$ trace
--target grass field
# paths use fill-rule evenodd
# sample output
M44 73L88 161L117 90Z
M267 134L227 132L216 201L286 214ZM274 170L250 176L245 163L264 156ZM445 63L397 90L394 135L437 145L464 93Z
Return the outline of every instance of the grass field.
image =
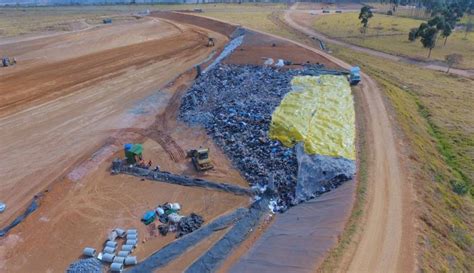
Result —
M409 18L405 18L394 16L388 16L380 14L374 14L374 17L370 19L368 31L365 35L359 32L361 26L357 13L345 13L325 16L315 16L313 25L316 30L329 36L341 39L350 43L377 50L397 55L402 55L418 59L427 59L428 50L424 48L419 40L412 42L408 41L408 33L410 29L418 27L423 21ZM438 39L436 47L432 50L431 59L434 60L444 61L445 56L452 53L458 53L464 55L464 61L457 67L464 68L474 68L474 33L468 34L466 40L464 31L455 31L448 39L447 44L444 46L444 38Z
M414 175L414 186L418 200L419 226L418 249L417 258L421 272L472 272L474 265L471 258L474 254L474 220L473 216L474 208L472 185L474 176L474 138L474 121L469 110L474 103L473 91L474 81L429 70L423 70L411 65L384 60L344 48L330 45L336 56L350 63L359 65L379 83L395 113L400 127L410 143L410 148L414 162L410 170ZM338 259L350 243L352 236L358 232L357 221L361 217L366 185L363 183L359 186L357 207L353 212L348 228L340 239L341 244L329 254L329 258L323 266L323 271L332 272L338 263ZM270 16L262 13L260 18L250 17L243 19L232 14L218 13L215 17L256 28L309 44L313 43L280 26L275 25ZM462 195L455 194L452 186L460 184L470 186L472 191ZM362 169L362 182L364 178Z

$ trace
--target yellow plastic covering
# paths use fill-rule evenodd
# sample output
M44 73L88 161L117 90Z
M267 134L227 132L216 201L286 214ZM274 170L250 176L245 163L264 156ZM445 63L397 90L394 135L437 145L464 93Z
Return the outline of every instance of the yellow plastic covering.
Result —
M270 138L278 140L288 147L292 147L296 142L304 142L305 152L309 154L318 154L355 160L355 116L353 99L348 81L344 76L326 75L319 76L297 76L292 79L292 91L286 95L272 115L272 120L269 134Z

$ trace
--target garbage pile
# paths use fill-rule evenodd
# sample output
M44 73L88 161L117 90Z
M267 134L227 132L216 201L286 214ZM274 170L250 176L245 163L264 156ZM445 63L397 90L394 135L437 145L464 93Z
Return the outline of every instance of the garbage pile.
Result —
M87 258L85 259L81 259L71 264L66 271L68 273L103 273L104 271L103 265L101 263L98 259L94 258Z
M203 217L192 212L189 216L184 216L180 214L181 206L179 203L167 203L160 205L153 211L148 211L143 215L142 220L143 224L149 225L154 222L157 217L160 223L157 228L159 232L162 236L166 236L170 232L175 232L177 238L192 232L200 228L204 222Z
M272 183L279 194L278 205L284 210L293 203L298 169L295 149L285 147L277 141L273 141L268 138L269 127L271 120L271 115L282 99L285 94L291 90L290 82L292 77L305 72L296 70L279 71L273 68L247 65L220 65L198 79L183 98L180 111L180 118L191 125L202 125L214 140L225 152L251 185L263 187Z
M278 195L272 206L275 211L284 211L291 206L303 201L295 195L297 182L298 166L295 148L287 148L279 142L268 138L269 127L271 122L271 115L287 93L291 91L291 81L294 76L309 75L317 75L323 66L318 64L305 66L302 70L281 70L269 67L248 65L226 65L220 64L198 79L183 98L180 110L180 119L193 126L203 126L218 146L222 148L242 174L252 186L265 189L269 185Z

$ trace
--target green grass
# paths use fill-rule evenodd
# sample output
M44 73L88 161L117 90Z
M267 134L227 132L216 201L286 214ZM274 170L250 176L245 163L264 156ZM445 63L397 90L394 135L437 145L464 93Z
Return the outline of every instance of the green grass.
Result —
M412 42L408 41L408 33L410 29L418 27L423 21L409 18L405 18L394 16L388 16L380 14L374 14L374 17L370 19L368 31L365 35L359 32L361 25L358 17L358 13L344 13L325 16L319 16L315 17L313 25L316 30L329 36L337 38L350 43L388 53L406 56L418 59L427 60L428 51L424 48L419 40ZM443 38L437 40L437 46L432 50L431 59L433 60L444 61L446 55L453 53L463 54L464 60L458 67L465 68L474 68L474 33L468 34L466 40L464 31L456 31L449 37L446 46Z

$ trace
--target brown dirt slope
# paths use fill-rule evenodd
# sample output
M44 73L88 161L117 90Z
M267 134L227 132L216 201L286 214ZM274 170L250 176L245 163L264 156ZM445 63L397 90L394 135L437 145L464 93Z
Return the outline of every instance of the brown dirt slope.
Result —
M160 107L167 95L156 91L178 75L205 59L214 49L222 47L227 38L211 31L212 35L218 36L216 48L209 48L204 45L209 33L198 28L172 25L155 19L153 28L148 28L150 41L127 45L112 39L101 41L99 43L111 43L104 51L102 45L90 44L101 48L82 56L76 56L65 50L61 60L51 63L43 60L24 65L20 63L0 76L0 85L4 87L0 92L0 126L2 130L2 153L8 154L8 159L0 161L0 172L2 173L0 199L8 205L0 220L2 226L11 220L35 195L77 163L96 150L108 139L115 130L132 126L143 126L153 121L153 111ZM54 36L54 45L58 47L62 38L65 46L69 46L69 35L77 35L77 33ZM99 40L104 32L91 29L83 39ZM164 36L157 40L156 29L163 29ZM41 47L34 49L39 60L42 55ZM148 104L141 100L155 92ZM138 102L147 109L132 107ZM24 42L38 44L38 39Z

